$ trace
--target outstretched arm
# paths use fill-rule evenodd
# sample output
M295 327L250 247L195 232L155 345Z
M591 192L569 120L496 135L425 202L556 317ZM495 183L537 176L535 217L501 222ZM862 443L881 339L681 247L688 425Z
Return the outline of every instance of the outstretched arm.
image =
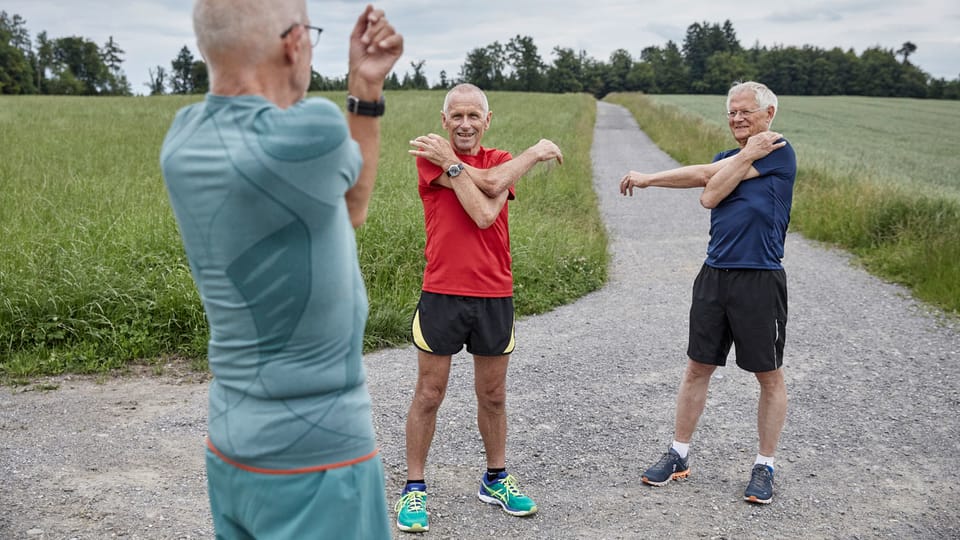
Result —
M742 150L734 155L712 163L685 166L654 173L642 173L630 170L620 181L620 194L632 196L634 188L660 187L675 188L692 188L701 187L705 190L701 196L701 204L707 208L713 208L736 188L741 181L760 175L752 165L754 161L785 145L785 141L777 142L783 138L779 133L769 131L752 136Z
M556 144L545 138L540 141L509 161L488 169L481 169L464 164L464 170L458 178L467 177L484 193L491 198L497 198L512 186L537 163L555 159L562 165L563 156ZM451 166L460 162L447 139L439 135L430 133L410 141L411 146L416 147L408 152L412 155L425 158L445 170Z
M631 170L620 181L620 194L632 196L634 188L643 189L649 187L684 188L704 187L713 175L720 170L723 160L715 163L685 166L656 173L642 173Z
M483 169L464 164L464 169L457 177L451 178L444 172L433 182L440 185L454 190L463 208L480 228L484 229L493 224L508 199L510 187L537 163L554 159L562 164L563 157L559 148L550 140L543 139L512 159L489 169ZM412 155L426 159L446 171L451 166L461 162L447 139L439 135L433 133L412 139L409 144L415 148L408 151Z
M494 198L506 193L509 188L515 185L517 181L538 163L556 159L560 165L563 161L563 156L558 146L550 140L542 139L540 141L509 161L488 169L480 169L465 165L464 171L479 189L489 196Z

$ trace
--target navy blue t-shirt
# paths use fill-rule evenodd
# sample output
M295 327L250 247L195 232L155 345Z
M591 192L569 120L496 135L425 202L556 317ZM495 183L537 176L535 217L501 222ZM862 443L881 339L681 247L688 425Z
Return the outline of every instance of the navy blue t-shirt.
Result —
M754 162L753 167L760 173L758 177L742 181L711 213L710 239L707 250L706 264L712 267L724 269L756 269L775 270L782 269L781 261L783 257L785 236L790 217L793 189L797 169L796 156L791 144L787 145ZM717 153L714 162L739 153L739 148Z

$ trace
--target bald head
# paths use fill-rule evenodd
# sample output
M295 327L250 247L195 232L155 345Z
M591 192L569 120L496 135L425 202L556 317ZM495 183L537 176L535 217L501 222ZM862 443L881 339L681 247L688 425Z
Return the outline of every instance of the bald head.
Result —
M478 87L469 83L463 83L457 85L450 89L446 95L443 106L442 112L447 114L452 99L456 96L462 94L476 94L481 99L483 114L486 115L489 111L489 107L487 98L484 92Z
M307 23L306 0L197 0L194 7L193 20L198 47L205 60L214 68L218 63L231 58L242 58L252 64L260 63L273 49L270 44L279 44L281 33L295 23Z

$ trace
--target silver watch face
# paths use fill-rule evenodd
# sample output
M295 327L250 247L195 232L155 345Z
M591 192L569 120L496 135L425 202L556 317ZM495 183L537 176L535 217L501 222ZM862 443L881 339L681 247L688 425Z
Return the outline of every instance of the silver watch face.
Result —
M458 176L461 172L463 168L461 164L456 164L447 169L447 173L450 177L454 177Z

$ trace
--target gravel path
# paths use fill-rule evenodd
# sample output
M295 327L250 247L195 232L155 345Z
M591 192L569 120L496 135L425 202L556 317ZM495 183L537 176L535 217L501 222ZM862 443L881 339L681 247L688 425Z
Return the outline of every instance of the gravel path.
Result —
M785 366L791 406L778 453L777 494L770 506L751 506L740 499L756 449L755 406L758 389L752 376L732 366L718 370L693 446L690 479L656 489L638 483L639 473L665 450L671 437L675 393L684 364L690 287L704 256L709 214L698 206L696 191L646 190L629 200L617 194L617 181L627 169L657 170L677 165L650 142L623 108L600 102L593 153L595 185L609 230L613 257L609 285L571 305L517 322L518 346L510 370L508 465L541 508L533 518L514 518L475 500L476 481L485 462L476 428L470 357L457 356L427 469L431 492L431 530L423 538L643 538L658 534L681 538L960 538L960 324L912 300L903 289L869 276L842 253L788 234L786 258L791 300ZM40 381L56 390L0 388L0 538L69 539L133 538L172 539L212 538L202 460L207 387L199 377L170 366L162 377L145 374L102 380L73 376ZM368 355L368 373L391 505L404 480L403 423L415 380L415 350L406 347Z

